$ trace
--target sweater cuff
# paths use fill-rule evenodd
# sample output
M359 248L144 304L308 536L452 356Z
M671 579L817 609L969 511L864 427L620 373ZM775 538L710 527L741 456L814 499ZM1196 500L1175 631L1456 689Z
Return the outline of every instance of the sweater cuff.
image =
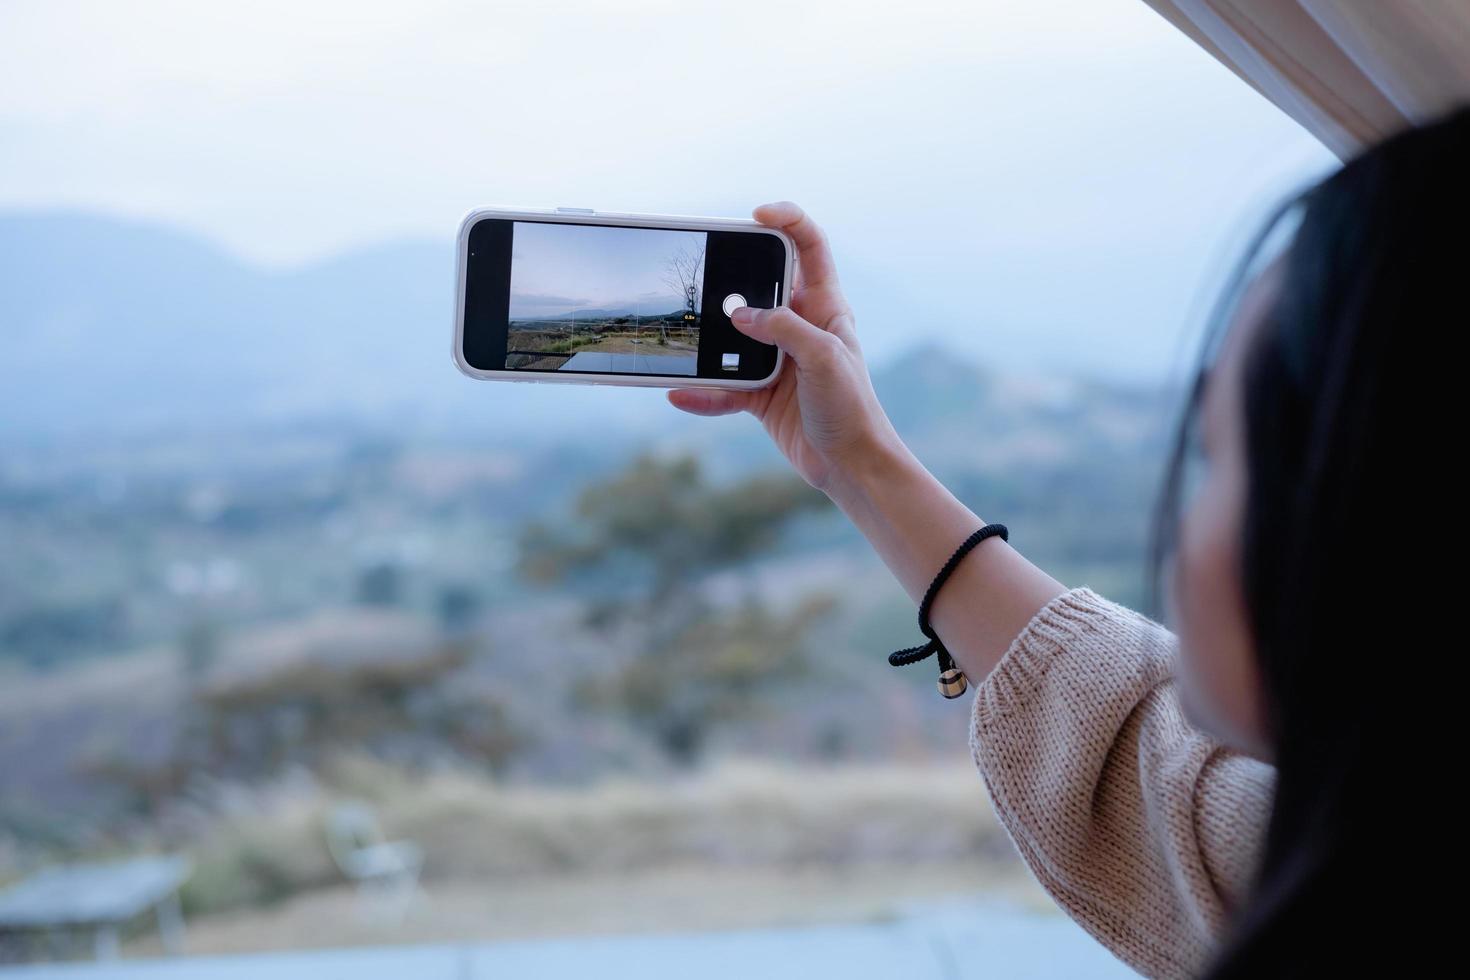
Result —
M1040 609L1012 642L998 663L976 689L972 730L977 732L1025 705L1032 696L1057 658L1076 646L1079 639L1096 631L1098 623L1110 616L1110 603L1087 587L1079 587L1057 596Z

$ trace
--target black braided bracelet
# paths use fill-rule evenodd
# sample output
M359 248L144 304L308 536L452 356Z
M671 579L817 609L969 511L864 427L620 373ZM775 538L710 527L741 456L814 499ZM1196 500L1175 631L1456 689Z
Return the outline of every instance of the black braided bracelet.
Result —
M936 654L940 670L938 684L941 695L950 699L958 697L967 690L967 681L964 674L955 665L951 656L929 622L929 617L933 602L940 588L969 551L988 538L997 536L1008 541L1008 530L1003 524L988 524L970 535L949 558L929 586L921 602L918 613L918 625L927 642L917 646L898 650L888 656L889 663L896 667L916 663Z

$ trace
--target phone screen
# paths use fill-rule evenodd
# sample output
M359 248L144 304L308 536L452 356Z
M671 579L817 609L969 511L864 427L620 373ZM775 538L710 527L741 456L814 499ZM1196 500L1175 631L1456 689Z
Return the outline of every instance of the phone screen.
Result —
M463 340L464 360L480 370L761 380L775 369L776 348L749 339L733 327L728 314L740 305L770 309L781 301L786 263L785 244L773 234L486 218L469 230Z

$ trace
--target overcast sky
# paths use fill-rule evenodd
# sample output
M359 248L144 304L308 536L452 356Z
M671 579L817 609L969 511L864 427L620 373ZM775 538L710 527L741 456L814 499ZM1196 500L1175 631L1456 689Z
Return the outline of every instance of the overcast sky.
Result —
M1333 162L1310 137L1137 0L997 0L789 3L784 0L495 3L252 2L8 0L0 6L0 207L63 207L145 218L205 235L249 261L283 268L400 237L450 242L459 218L475 205L567 205L668 213L742 215L763 199L796 198L828 227L869 351L880 358L926 337L998 362L1152 376L1174 363L1220 268L1270 202Z
M575 225L565 225L516 222L513 231L509 318L553 317L580 309L633 309L648 313L664 313L681 309L685 301L680 291L664 282L671 258L682 252L692 256L702 254L706 233ZM702 284L702 271L695 276L695 285Z

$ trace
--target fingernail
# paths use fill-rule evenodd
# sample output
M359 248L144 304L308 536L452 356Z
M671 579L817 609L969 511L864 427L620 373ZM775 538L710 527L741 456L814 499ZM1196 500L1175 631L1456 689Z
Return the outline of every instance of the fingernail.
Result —
M732 322L741 325L748 325L754 322L756 315L756 309L747 306L743 306L736 309L731 315Z

